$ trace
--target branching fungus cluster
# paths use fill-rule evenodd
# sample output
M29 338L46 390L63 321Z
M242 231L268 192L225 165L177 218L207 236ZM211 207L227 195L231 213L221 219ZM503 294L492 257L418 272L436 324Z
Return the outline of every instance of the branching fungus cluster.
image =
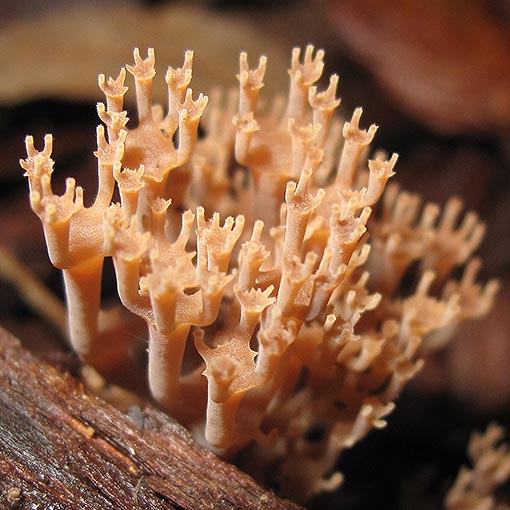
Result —
M508 507L503 498L499 501L497 495L497 489L508 485L510 478L510 446L507 439L508 435L505 429L493 423L489 425L484 433L474 433L469 441L468 454L472 464L472 468L462 467L445 501L446 510L460 510L464 509L483 510L494 510Z
M72 346L84 360L105 374L134 373L139 369L133 356L135 341L129 333L133 319L119 313L100 311L101 274L105 257L113 257L119 296L125 308L146 323L148 331L148 380L152 396L217 452L230 457L254 443L264 451L257 462L277 467L280 490L299 499L340 484L341 475L333 471L338 456L374 428L382 427L401 389L422 366L421 353L446 342L459 321L480 316L490 308L497 284L477 285L478 260L470 258L485 230L474 213L463 214L460 200L452 199L442 213L438 205L422 205L420 198L391 186L382 194L398 157L378 153L367 159L377 127L360 128L360 107L344 125L335 115L337 75L321 93L316 86L323 69L323 53L308 46L303 56L298 48L292 52L289 98L258 104L267 61L263 56L255 69L249 67L246 53L240 55L239 92L219 93L210 100L201 94L195 99L190 87L193 53L186 52L183 67L167 70L168 109L152 104L151 93L155 73L153 49L144 60L135 49L135 64L126 68L135 80L138 124L130 130L124 104L126 70L115 79L98 77L107 102L98 104L98 115L106 127L97 127L98 193L91 207L83 207L83 191L70 177L62 197L52 193L52 138L48 135L40 152L27 137L27 158L21 162L29 179L31 207L41 218L52 263L64 272ZM452 269L466 264L461 281L449 280Z

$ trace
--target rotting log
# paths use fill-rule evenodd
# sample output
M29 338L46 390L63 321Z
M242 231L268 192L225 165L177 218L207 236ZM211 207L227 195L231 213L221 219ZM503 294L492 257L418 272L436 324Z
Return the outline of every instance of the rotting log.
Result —
M299 506L281 499L259 486L248 476L195 443L188 432L168 416L149 404L130 417L85 390L78 379L41 360L23 348L18 340L0 327L0 508L69 510L142 509L159 509L193 510L208 509L264 510L275 509L299 510Z

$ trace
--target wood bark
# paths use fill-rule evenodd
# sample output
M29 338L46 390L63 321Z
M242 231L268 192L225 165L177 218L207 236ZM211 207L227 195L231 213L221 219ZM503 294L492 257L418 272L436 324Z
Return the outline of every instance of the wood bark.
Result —
M125 414L86 391L78 379L39 359L23 348L17 340L0 327L0 508L59 510L152 509L198 510L202 509L271 510L300 510L299 506L281 499L259 486L248 476L195 443L188 432L171 418L149 404L130 415Z

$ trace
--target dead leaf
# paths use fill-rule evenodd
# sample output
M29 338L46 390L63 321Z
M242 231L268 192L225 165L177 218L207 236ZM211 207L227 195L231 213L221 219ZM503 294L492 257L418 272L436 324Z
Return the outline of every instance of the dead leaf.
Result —
M507 129L510 125L510 35L508 19L504 15L493 12L494 1L436 0L424 2L420 0L396 0L390 3L380 0L364 0L353 2L329 0L328 5L330 17L339 35L355 56L376 78L402 109L433 129L450 134L470 131L491 132Z

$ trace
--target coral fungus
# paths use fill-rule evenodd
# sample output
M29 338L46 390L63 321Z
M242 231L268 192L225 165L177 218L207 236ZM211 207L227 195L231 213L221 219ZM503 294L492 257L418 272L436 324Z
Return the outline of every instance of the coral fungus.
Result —
M490 510L508 507L502 502L498 501L495 490L510 480L510 446L504 440L506 433L505 429L495 424L490 424L484 433L474 433L469 441L468 453L473 465L472 469L462 467L453 485L448 494L445 502L447 510L472 509Z
M360 107L344 125L336 116L338 76L332 76L326 89L319 92L316 84L323 70L323 52L308 46L303 56L298 48L292 52L289 98L258 104L267 62L264 57L251 69L245 52L240 56L239 92L219 93L210 99L191 93L193 52L186 52L183 67L167 69L168 109L152 104L151 91L155 74L153 49L144 60L135 49L135 64L126 68L135 80L138 123L131 129L124 103L126 71L122 69L117 79L98 77L107 102L97 104L103 125L97 128L98 192L92 206L84 207L82 190L71 178L62 197L52 193L52 138L48 135L40 152L27 137L27 158L21 162L29 179L31 207L41 218L52 263L64 272L71 344L84 361L106 375L140 371L134 355L137 346L126 314L100 311L101 274L105 257L113 257L119 296L125 308L146 323L148 331L148 378L151 395L214 450L229 457L248 447L265 451L256 461L276 469L281 492L299 499L340 484L341 475L333 470L338 456L374 428L382 427L402 387L421 369L423 353L447 342L459 321L480 316L490 308L497 284L477 285L478 259L470 259L485 231L475 213L462 214L462 202L453 198L443 210L389 184L398 155L368 157L376 126L362 129ZM451 270L466 264L460 282L450 279Z

